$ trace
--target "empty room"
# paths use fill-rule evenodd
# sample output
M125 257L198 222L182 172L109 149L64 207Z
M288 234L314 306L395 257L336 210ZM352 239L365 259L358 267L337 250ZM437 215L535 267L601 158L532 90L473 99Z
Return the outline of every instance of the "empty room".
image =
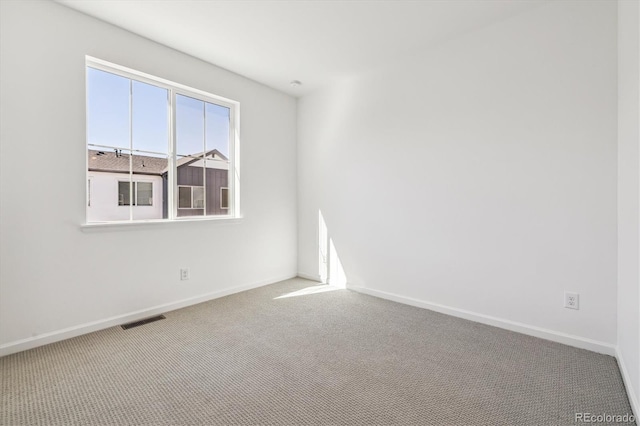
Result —
M508 425L639 424L640 400L640 1L626 0L0 0L0 425Z

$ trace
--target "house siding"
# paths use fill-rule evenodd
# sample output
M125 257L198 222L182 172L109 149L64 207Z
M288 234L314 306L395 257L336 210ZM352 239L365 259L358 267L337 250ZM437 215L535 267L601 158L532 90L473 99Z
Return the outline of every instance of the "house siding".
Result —
M206 168L206 189L205 193L206 201L206 215L224 215L228 213L228 209L222 209L220 201L220 188L228 187L228 170ZM183 185L190 186L203 186L204 179L203 168L189 165L186 165L178 168L177 175L177 181L179 186ZM178 209L177 217L192 216L200 216L204 214L204 209Z
M161 219L163 212L163 181L161 176L134 174L132 178L126 173L120 173L89 171L87 177L89 181L89 202L87 206L87 222L126 221L130 219L130 206L118 204L118 182L122 181L147 182L152 183L153 193L152 206L133 206L133 219L138 220Z

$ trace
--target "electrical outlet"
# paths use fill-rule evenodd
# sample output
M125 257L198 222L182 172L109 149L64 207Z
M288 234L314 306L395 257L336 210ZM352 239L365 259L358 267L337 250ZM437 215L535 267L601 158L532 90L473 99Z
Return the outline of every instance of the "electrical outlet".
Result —
M578 310L579 308L579 293L565 292L564 295L564 307L566 308Z
M190 276L190 273L188 268L181 268L180 271L180 279L183 280L189 280Z

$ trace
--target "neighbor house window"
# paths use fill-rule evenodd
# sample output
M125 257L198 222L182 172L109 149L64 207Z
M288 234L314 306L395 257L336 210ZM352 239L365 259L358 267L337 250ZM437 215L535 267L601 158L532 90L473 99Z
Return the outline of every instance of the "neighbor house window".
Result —
M228 188L222 187L220 189L220 208L223 209L227 209L229 208L228 197Z
M153 184L150 182L135 182L135 197L137 206L153 206Z
M153 206L153 184L150 182L138 182L118 181L118 205L123 206L130 206L132 201L134 206Z
M179 186L178 188L179 194L178 209L205 209L205 196L204 187L198 186Z
M131 183L129 182L118 182L118 205L123 206L127 206L131 205L131 193L130 189Z
M237 140L238 104L231 100L99 60L87 57L87 171L91 178L87 194L87 222L102 222L156 220L173 220L189 217L235 217L238 213L238 195Z

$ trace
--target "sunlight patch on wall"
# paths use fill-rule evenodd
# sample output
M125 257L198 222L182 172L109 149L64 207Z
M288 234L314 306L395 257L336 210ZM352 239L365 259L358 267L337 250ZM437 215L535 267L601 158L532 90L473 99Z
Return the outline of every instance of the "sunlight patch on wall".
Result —
M332 239L329 239L329 244L330 248L329 255L329 284L336 287L341 288L346 288L347 280L343 267L338 255L334 244Z
M347 278L342 263L339 258L333 239L330 238L327 226L321 211L318 211L318 271L321 282L330 284L332 286L340 288L346 288Z
M327 283L329 274L328 263L329 256L328 247L328 233L326 225L321 211L319 211L318 215L318 274L322 283Z

